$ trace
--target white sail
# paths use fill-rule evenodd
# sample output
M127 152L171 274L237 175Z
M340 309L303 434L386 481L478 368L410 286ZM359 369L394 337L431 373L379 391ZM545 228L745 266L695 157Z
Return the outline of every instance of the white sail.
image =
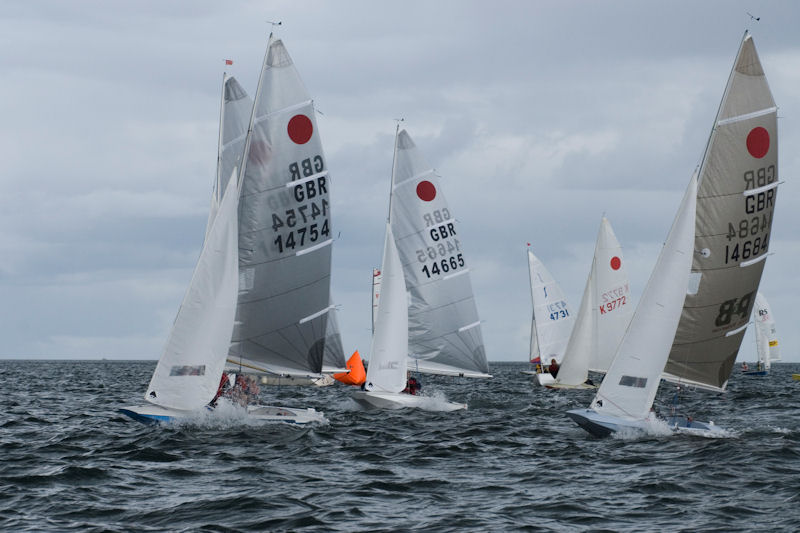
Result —
M756 300L754 310L755 332L758 356L758 360L762 363L765 369L770 369L771 361L780 361L780 352L774 319L769 305L762 293L758 292L756 296Z
M376 315L365 385L367 391L401 392L406 386L408 343L408 325L407 294L403 269L392 231L391 225L387 223L382 264L382 287L381 296Z
M681 314L681 310L688 283L693 254L695 215L697 187L696 176L693 176L688 187L675 220L646 287L613 361L590 407L601 414L631 419L642 420L646 418L653 403Z
M237 212L238 194L236 180L232 175L228 182L218 211L207 236L188 288L178 312L165 347L145 395L147 400L160 406L182 410L194 410L207 404L215 396L224 366L235 315L238 275L238 263Z
M406 285L410 294L408 313L409 356L415 360L410 362L415 370L432 373L460 375L468 377L489 377L481 328L471 284L469 271L457 222L445 199L439 178L425 162L420 152L406 131L398 131L396 141L390 207L390 219L398 250L404 270Z
M575 323L567 345L555 384L569 386L576 386L584 383L588 377L588 370L606 372L609 367L629 323L633 308L630 299L629 283L624 264L621 247L607 218L603 217L599 228L592 265Z
M332 227L329 195L330 183L313 104L283 43L271 36L262 68L245 146L239 221L239 294L235 327L229 351L229 358L250 370L292 375L318 374L332 354L336 360L331 366L345 368L340 336L329 317L332 308L330 294Z
M220 111L220 122L218 144L217 171L208 220L206 234L207 234L216 215L222 194L226 190L228 178L232 175L233 168L242 168L242 159L246 135L253 106L253 102L235 78L223 74L223 82Z
M546 366L554 359L560 363L567 345L573 327L574 319L560 287L541 261L528 249L528 259L532 298L533 304L532 333L536 333L538 349L542 364ZM531 341L532 347L535 341Z
M589 365L591 371L606 372L615 356L617 348L630 322L633 311L630 294L630 286L622 250L609 221L603 217L595 251L595 280L593 296L595 305L593 312L596 322L596 347Z
M727 85L699 172L695 242L695 253L690 285L664 377L672 381L682 382L713 390L724 390L736 359L750 316L768 252L778 181L778 153L777 110L751 36L745 33Z

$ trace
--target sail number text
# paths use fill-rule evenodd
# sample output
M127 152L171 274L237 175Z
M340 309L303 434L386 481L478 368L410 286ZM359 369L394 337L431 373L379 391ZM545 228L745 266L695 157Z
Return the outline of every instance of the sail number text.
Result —
M754 291L744 295L740 298L736 298L724 301L719 308L719 313L715 321L716 327L721 327L729 325L734 315L738 315L741 320L747 320L750 315L750 310L753 299Z
M569 313L566 302L562 300L562 301L555 302L547 305L547 311L550 312L549 317L551 321L556 321L568 317Z
M330 234L328 194L326 176L320 176L313 179L309 179L292 187L294 200L301 205L281 211L272 211L272 231L278 234L273 241L279 253L295 249L328 237ZM299 163L293 163L288 167L293 181L300 180L324 169L324 165L320 156L306 159Z
M434 227L427 231L429 237L435 244L424 249L415 250L418 262L423 263L421 270L428 278L437 275L454 271L465 266L465 261L460 249L460 243L456 237L455 223L449 222ZM432 215L426 214L425 219L434 219ZM448 210L443 209L433 212L438 213Z

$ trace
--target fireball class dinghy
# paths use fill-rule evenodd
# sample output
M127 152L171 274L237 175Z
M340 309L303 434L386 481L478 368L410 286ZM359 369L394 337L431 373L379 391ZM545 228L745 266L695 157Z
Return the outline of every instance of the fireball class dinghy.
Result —
M630 324L621 341L614 359L590 407L568 411L568 416L591 434L601 437L620 431L645 432L657 419L651 410L680 316L683 300L688 282L693 252L693 238L696 196L696 177L693 175L675 220ZM722 431L712 424L674 418L665 421L678 432Z
M198 421L209 414L208 404L215 396L223 370L234 320L238 275L237 209L238 195L235 169L227 183L205 241L189 286L175 320L163 353L158 363L145 396L150 406L132 406L121 408L120 412L143 423L166 423L180 421ZM294 409L255 405L247 407L247 418L252 421L305 423L324 420L321 414L312 409Z
M321 372L347 371L330 295L332 232L329 195L330 181L316 121L314 106L283 43L271 35L259 80L245 145L239 213L239 293L228 363L239 366L245 373L294 377L321 377Z
M224 75L217 172L203 249L190 285L176 319L166 347L144 397L154 405L146 407L126 407L122 412L142 422L167 422L184 419L192 419L208 413L207 404L215 395L224 365L233 327L238 279L238 235L237 226L239 194L237 172L241 160L247 121L246 116L251 112L252 102L235 79ZM291 422L301 424L325 419L316 410L253 405L248 407L249 420ZM229 298L233 299L232 310L228 305Z
M694 254L689 287L664 376L667 380L716 391L724 390L732 370L748 323L767 256L778 184L778 145L776 108L751 36L746 31L729 78L699 172Z
M743 372L744 375L748 375L763 376L768 374L771 367L771 362L780 360L780 352L777 337L774 319L769 305L765 297L758 291L756 298L753 314L755 325L755 335L758 361L757 368Z
M407 294L402 265L392 231L391 224L387 222L382 267L382 289L375 319L369 362L364 389L353 393L354 400L367 409L397 409L410 407L436 411L450 411L467 408L465 404L447 402L430 397L400 392L406 387L408 356L408 313Z
M536 371L524 371L524 373L534 375L536 383L545 386L553 383L554 379L547 369L553 358L560 364L562 360L573 328L574 318L565 298L562 290L554 278L529 248L527 252L533 310L530 339L530 362L538 367Z
M490 378L478 314L472 289L469 271L457 222L444 196L439 177L425 161L421 153L405 130L399 130L396 136L390 200L390 222L402 265L409 297L408 306L408 336L410 369L423 373L478 378Z
M589 370L605 373L608 369L629 323L633 311L630 302L629 281L624 266L621 247L607 218L602 217L591 269L577 316L555 381L546 387L572 389L596 387L586 383Z

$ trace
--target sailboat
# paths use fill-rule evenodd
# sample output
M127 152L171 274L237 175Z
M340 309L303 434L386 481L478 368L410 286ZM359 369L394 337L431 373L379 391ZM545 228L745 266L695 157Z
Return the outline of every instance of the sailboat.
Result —
M382 264L382 289L374 324L374 330L364 388L353 393L354 400L367 409L397 409L409 407L437 411L449 411L466 409L466 405L438 400L432 397L405 393L408 364L408 328L409 318L406 287L402 265L390 223L387 223Z
M680 316L682 303L688 282L693 252L693 237L697 185L695 174L690 182L675 220L629 326L622 339L612 363L589 408L570 410L566 414L588 432L600 437L621 431L645 432L657 421L656 414L651 410L660 382L660 378L669 353ZM711 432L721 431L716 425L674 417L665 422L675 429L690 432L706 431Z
M714 391L723 391L731 374L749 320L768 253L778 183L778 155L777 108L771 93L751 35L745 32L721 102L699 171L695 241L690 283L664 376L669 381Z
M756 369L746 370L743 369L743 375L748 375L763 376L768 374L771 367L771 362L780 360L780 351L777 338L775 323L770 307L766 299L761 292L757 292L753 315L755 326L755 335L758 361Z
M554 377L546 370L552 359L561 364L574 323L574 317L567 303L562 290L554 278L529 248L527 252L531 293L533 305L530 340L530 363L537 366L535 371L524 371L524 373L534 375L536 383L545 386L554 383Z
M416 372L474 378L490 378L481 328L459 225L446 200L439 177L425 161L422 154L406 131L399 129L396 135L390 201L390 221L403 268L406 286L409 293L408 306L409 367Z
M593 384L587 383L589 370L602 373L607 371L616 352L617 347L630 321L633 306L630 302L629 282L625 268L621 247L606 216L601 218L592 265L579 310L554 383L545 385L549 388L569 389L596 388Z
M313 105L281 40L270 37L243 144L241 140L241 115L247 104L246 94L232 78L224 78L218 169L226 167L240 145L242 169L229 178L224 199L218 204L214 196L209 217L206 244L167 345L145 399L155 404L155 408L126 408L122 412L143 421L171 421L197 412L213 399L227 358L223 357L217 369L218 345L213 345L214 365L173 365L173 359L212 357L188 337L195 334L198 339L227 328L227 323L218 317L210 328L208 314L219 305L216 300L232 298L226 291L233 292L234 311L225 343L228 364L235 363L240 372L320 377L324 361L334 361L331 371L346 370L339 333L333 316L330 295L331 229L327 171L316 125ZM233 284L226 278L224 288L209 287L205 254L217 258L218 239L231 218L238 227L234 233L232 257L224 256L238 266ZM313 409L249 405L248 414L253 418L301 423L324 421L324 417ZM162 379L169 363L169 376L208 376L214 387L203 381L202 386L195 385L191 400L178 400L192 380L176 381ZM184 320L185 308L196 310ZM200 289L195 288L195 278L200 279ZM220 189L219 172L215 192ZM224 210L227 216L219 222Z

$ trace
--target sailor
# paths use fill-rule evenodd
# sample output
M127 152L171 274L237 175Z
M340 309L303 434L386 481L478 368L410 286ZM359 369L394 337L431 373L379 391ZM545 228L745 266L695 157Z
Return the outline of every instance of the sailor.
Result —
M560 366L557 362L555 358L552 358L549 366L548 369L549 372L552 376L554 378L557 376Z
M229 384L229 379L227 374L223 371L221 378L220 385L219 383L218 389L214 397L209 404L212 407L216 407L218 398L222 395L226 388Z
M421 385L415 376L410 376L407 381L407 385L403 392L413 395L416 395L421 389Z
M742 372L748 371L749 368L746 362L742 362L742 364L741 368Z

